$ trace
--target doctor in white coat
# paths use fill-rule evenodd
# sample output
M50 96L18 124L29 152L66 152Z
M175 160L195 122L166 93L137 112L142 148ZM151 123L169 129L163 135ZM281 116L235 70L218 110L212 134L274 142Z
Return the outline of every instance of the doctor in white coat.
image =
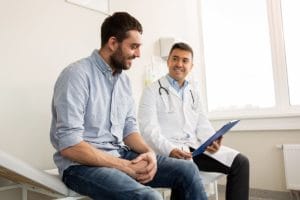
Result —
M249 192L249 162L247 158L236 150L221 145L222 138L218 139L210 146L206 149L205 153L192 158L191 152L212 135L215 131L202 111L199 92L186 80L186 77L193 67L193 50L187 43L176 43L171 48L167 62L169 73L152 84L145 88L139 105L138 118L141 132L147 143L159 154L180 159L192 159L201 171L216 172L222 173L227 175L226 196L226 200L248 200Z

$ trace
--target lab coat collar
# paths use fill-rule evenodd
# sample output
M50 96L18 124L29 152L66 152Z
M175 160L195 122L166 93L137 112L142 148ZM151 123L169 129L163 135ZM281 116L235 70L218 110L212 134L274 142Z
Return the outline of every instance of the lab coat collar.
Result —
M183 86L179 86L178 81L173 78L168 74L167 73L166 77L172 87L175 88L176 91L179 92L182 90L184 91L184 90L187 86L189 83L189 81L185 80L184 81Z
M170 92L176 96L180 98L181 98L179 94L178 93L174 87L173 89L173 87L168 80L168 76L167 78L168 75L163 76L161 79L160 77L160 81L163 88L164 87ZM184 95L187 91L191 90L191 85L188 81L187 84L185 88L184 87L184 91L183 93Z

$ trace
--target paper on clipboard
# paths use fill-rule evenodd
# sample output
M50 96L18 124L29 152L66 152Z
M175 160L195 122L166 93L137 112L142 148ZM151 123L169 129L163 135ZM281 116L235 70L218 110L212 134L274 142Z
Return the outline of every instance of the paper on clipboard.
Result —
M210 145L216 140L229 131L232 127L236 125L240 120L235 120L231 121L226 124L217 131L205 142L198 147L192 154L193 158L194 157L198 155L203 153L209 145Z

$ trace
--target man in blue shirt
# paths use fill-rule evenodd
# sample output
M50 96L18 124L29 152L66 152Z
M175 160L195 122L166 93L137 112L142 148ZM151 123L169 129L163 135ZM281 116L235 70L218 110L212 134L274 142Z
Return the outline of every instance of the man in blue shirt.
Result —
M144 141L138 132L134 102L128 77L121 71L130 69L133 59L140 56L142 26L134 17L124 12L118 12L106 18L101 27L101 40L102 44L100 50L95 50L91 56L74 63L63 70L55 85L52 104L51 142L57 151L54 155L54 160L64 183L71 189L83 195L89 196L93 199L137 199L150 200L162 199L161 195L150 187L167 187L181 191L180 199L201 200L206 200L207 198L202 185L198 170L192 162L155 155L153 151Z

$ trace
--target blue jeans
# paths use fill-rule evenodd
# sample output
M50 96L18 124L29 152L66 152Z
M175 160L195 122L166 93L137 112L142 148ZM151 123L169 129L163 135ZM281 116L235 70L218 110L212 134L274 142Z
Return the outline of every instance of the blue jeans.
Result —
M114 168L100 167L94 167L82 165L77 165L71 166L64 171L63 176L63 182L71 189L80 194L91 197L92 199L99 200L162 200L161 194L152 188L161 187L176 189L176 191L180 191L180 195L179 199L186 200L207 200L207 196L203 187L197 167L193 162L165 157L157 155L157 165L158 167L157 172L152 181L144 185L138 182L126 174ZM138 154L132 151L123 150L120 156L124 159L131 160L138 156Z

